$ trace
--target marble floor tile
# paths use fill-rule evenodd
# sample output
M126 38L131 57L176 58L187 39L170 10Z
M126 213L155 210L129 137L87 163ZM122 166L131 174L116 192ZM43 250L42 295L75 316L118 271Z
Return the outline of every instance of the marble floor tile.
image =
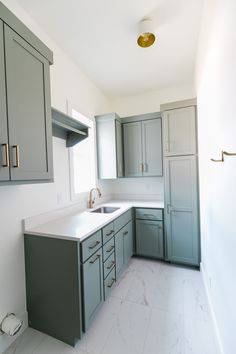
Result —
M200 272L187 268L175 266L162 262L137 258L133 258L128 267L122 274L110 296L101 308L86 334L77 344L75 348L35 330L28 328L11 346L4 354L168 354L218 354L211 320L201 274Z
M32 354L34 350L40 346L43 341L47 336L44 334L31 328L27 328L20 337L17 338L17 339L5 353L6 354L12 354L12 349L14 349L13 353L16 354Z
M184 354L184 328L183 315L157 309L152 309L151 317L147 336L142 354Z
M122 301L120 311L118 314L114 325L102 350L100 354L141 354L143 350L144 345L149 323L151 311L148 307L126 301Z
M76 348L90 354L99 354L101 351L116 321L117 316L120 310L121 302L123 300L113 297L109 297L106 302L102 307L88 330L77 344Z
M213 326L210 319L207 321L196 320L196 318L191 316L184 316L184 342L185 354L219 354L218 347L217 349L215 334L213 330Z

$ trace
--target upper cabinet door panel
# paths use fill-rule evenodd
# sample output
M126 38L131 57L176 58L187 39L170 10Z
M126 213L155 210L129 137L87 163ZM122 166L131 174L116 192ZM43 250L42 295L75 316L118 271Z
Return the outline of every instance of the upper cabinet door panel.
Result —
M9 137L11 149L11 180L37 180L50 179L52 176L52 153L51 116L49 70L49 64L47 60L18 35L7 26L5 26L5 42L6 64L6 79L8 110L8 117L10 137Z
M161 119L155 119L151 120L142 121L143 150L143 164L144 162L143 171L143 176L162 176L163 172L162 167L162 148L161 125Z
M5 181L9 180L8 151L8 143L7 124L6 101L5 82L5 78L4 55L4 51L3 28L3 23L0 19L0 181Z
M166 156L185 155L189 155L197 153L196 140L196 117L195 106L171 110L164 112L163 116L164 132L164 155Z
M116 144L117 170L117 177L123 177L124 172L123 171L123 149L122 144L123 140L122 133L122 127L121 123L117 120L115 121L116 127Z
M141 122L135 122L133 123L128 123L123 125L124 129L124 149L125 155L124 153L125 161L125 177L137 177L142 176L142 133Z

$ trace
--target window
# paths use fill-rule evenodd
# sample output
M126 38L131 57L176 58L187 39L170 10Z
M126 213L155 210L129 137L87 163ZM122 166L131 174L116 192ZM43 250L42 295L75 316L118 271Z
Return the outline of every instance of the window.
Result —
M95 186L95 151L94 126L94 122L83 115L76 110L72 108L71 111L71 116L76 119L90 127L89 130L89 137L74 146L74 147L70 149L70 154L71 192L71 198L76 200L81 193L86 193Z

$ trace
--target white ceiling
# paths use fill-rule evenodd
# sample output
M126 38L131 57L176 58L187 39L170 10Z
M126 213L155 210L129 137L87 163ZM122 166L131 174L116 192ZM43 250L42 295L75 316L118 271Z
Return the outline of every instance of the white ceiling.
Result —
M18 0L18 2L29 14L51 37L65 51L78 63L80 67L101 90L110 97L114 97L128 95L180 85L191 84L193 80L195 61L203 0L58 0L42 0L38 1L26 0ZM147 48L139 48L136 43L138 27L138 22L145 17L151 17L155 22L157 40L154 46Z

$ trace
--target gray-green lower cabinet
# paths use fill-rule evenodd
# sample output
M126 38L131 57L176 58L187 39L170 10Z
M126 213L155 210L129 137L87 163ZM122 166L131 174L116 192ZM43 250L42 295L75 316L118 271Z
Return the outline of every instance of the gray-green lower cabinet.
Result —
M123 227L115 236L115 247L116 269L116 276L118 279L118 277L122 271L124 266L127 265L133 254L133 221L131 220L128 224Z
M81 338L82 334L81 286L80 263L80 244L76 241L36 236L27 234L24 238L25 252L26 287L28 320L29 326L60 340L70 345L75 346L76 342ZM92 281L91 269L86 267L85 273ZM88 291L88 286L86 282L86 296L89 296ZM99 275L97 269L93 274ZM90 306L95 306L92 300ZM92 311L88 305L88 311Z
M133 254L133 243L134 245L133 238L133 221L130 221L123 229L123 233L124 255L124 265L127 265L131 258Z
M82 292L83 314L83 330L85 331L87 330L97 311L100 307L103 302L104 297L103 292L103 270L102 251L101 247L97 252L86 261L82 266Z
M136 220L136 254L138 255L156 258L164 258L163 237L163 228L162 221L140 220Z
M163 259L164 257L164 245L163 222L163 209L143 208L135 208L136 228L136 254L141 256L145 256L154 258Z

